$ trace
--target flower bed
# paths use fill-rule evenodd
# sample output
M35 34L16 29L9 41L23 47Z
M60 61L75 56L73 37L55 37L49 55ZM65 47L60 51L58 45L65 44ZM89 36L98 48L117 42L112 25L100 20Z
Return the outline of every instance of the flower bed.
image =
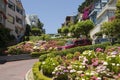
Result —
M38 54L40 55L39 60L42 61L43 61L48 57L62 56L64 56L70 53L73 54L76 52L80 52L81 53L86 50L94 50L99 47L100 48L105 49L108 45L109 47L110 43L105 43L101 44L98 44L85 46L81 46L73 48L60 51L55 51L49 52L46 54L41 54L43 55ZM33 56L39 56L37 54L33 54Z
M34 44L33 42L23 42L21 43L20 43L16 45L8 47L8 49L6 51L7 54L17 55L20 54L25 54L30 53L34 50L32 48Z
M34 76L34 80L53 80L43 75L40 71L41 63L40 62L36 62L32 68L33 74Z
M44 61L41 62L41 66L40 70L45 72L42 73L46 76L50 76L53 80L85 80L119 80L120 78L120 47L118 46L113 46L111 47L105 49L105 50L101 48L96 48L96 50L95 51L91 50L85 50L85 51L81 53L82 52L75 52L74 54L68 53L70 54L66 54L66 56L62 56L58 55L54 57L53 56L48 58ZM50 74L47 74L48 73Z
M61 41L50 40L52 41L46 41L48 42L44 41L40 41L34 42L29 41L27 42L23 42L13 46L8 47L8 48L5 52L8 54L12 54L16 55L21 54L32 53L30 54L34 56L35 53L35 57L37 54L38 56L44 53L51 52L49 51L54 51L58 48L55 47L59 46L60 42Z

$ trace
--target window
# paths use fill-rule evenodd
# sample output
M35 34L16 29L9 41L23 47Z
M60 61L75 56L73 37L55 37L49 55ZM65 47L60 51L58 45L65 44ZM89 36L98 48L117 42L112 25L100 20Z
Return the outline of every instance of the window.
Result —
M1 13L0 16L0 22L1 24L3 20L1 19L3 19Z
M8 22L12 23L13 25L14 23L14 17L9 14L8 15Z
M102 7L104 7L106 4L107 3L102 3Z
M110 11L109 9L108 14L109 19L110 18L115 15L115 11Z
M22 24L22 19L20 19L20 18L16 16L16 22L20 24Z
M16 6L16 11L22 15L23 14L23 10L17 7Z
M101 0L102 3L107 3L109 1L107 0Z
M9 0L8 3L8 7L14 11L15 11L15 4Z
M100 9L101 7L101 1L99 0L96 1L98 2L95 2L95 7L96 9Z

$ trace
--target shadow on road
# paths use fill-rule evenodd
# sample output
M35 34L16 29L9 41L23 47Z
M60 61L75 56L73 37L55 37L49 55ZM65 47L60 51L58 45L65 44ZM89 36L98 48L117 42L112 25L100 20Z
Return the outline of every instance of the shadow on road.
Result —
M0 60L0 64L4 64L8 61L5 60Z

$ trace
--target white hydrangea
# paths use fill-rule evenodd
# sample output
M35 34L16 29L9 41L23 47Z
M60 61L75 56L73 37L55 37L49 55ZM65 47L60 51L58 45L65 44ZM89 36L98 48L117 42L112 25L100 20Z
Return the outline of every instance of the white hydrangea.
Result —
M72 73L77 72L75 71L77 70L73 69L69 71L71 72L69 73Z
M104 62L103 65L105 65L105 66L109 64L106 62Z
M115 66L115 63L112 63L113 66Z
M80 74L84 71L77 71L78 74Z

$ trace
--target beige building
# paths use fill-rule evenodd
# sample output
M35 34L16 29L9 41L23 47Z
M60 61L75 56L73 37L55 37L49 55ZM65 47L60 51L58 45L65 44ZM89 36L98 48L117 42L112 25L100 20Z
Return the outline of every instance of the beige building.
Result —
M10 29L10 31L11 29L10 34L15 36L16 40L20 41L18 40L24 35L25 31L25 11L20 0L0 0L0 5L2 1L2 4L4 1L4 4L2 5L3 8L3 5L4 5L4 9L3 9L5 14L1 17L5 17L3 20L3 25L4 23L5 27ZM1 5L0 7L1 8Z

